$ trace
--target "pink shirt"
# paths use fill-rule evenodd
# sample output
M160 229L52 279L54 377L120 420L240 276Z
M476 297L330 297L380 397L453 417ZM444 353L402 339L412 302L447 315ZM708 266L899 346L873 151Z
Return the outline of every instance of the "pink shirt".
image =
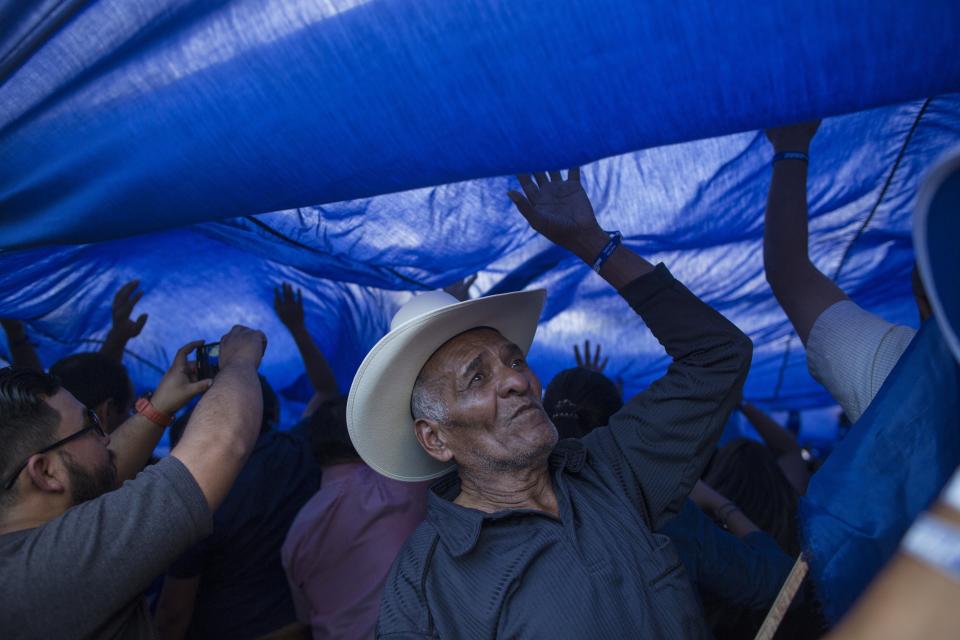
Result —
M325 467L321 488L303 507L294 520L282 548L282 560L300 621L311 626L314 638L372 638L379 611L380 597L387 574L402 545L425 517L428 482L408 483L392 480L378 474L362 462Z

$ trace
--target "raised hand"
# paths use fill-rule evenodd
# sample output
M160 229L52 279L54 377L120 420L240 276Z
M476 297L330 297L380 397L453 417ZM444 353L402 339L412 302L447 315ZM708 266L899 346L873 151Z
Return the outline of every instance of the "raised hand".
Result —
M122 359L127 342L140 334L146 323L148 318L147 314L142 314L134 321L130 317L134 307L143 295L143 291L138 291L139 281L135 279L124 284L116 293L112 303L112 325L100 350L101 354L119 363Z
M771 143L776 151L797 151L806 152L821 123L820 119L766 130L765 135Z
M302 300L302 291L298 288L295 293L291 284L284 282L280 288L274 287L274 307L277 314L283 324L290 330L292 330L304 327L304 314Z
M148 318L148 314L142 314L134 321L130 317L135 305L143 297L143 292L138 290L140 281L136 279L125 283L116 293L112 304L112 324L111 332L116 334L118 338L128 340L140 334Z
M567 180L563 179L559 171L547 173L535 173L533 177L526 174L519 175L518 179L524 194L515 191L508 192L508 196L534 229L551 241L570 250L586 261L593 260L609 239L598 224L594 210L581 184L579 168L569 169Z
M582 368L600 373L604 371L609 359L608 355L600 362L601 345L597 345L592 357L591 355L590 340L585 340L582 358L578 345L574 344L574 350L577 366Z

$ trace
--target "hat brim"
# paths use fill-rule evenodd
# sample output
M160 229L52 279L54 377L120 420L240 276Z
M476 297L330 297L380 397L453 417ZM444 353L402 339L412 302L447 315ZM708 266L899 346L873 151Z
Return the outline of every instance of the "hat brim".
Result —
M433 353L450 339L473 328L491 327L518 346L526 354L531 346L546 297L546 290L534 290L482 297L447 306L412 319L393 329L376 344L363 360L352 383L347 402L347 425L354 447L366 464L381 474L396 480L412 482L433 479L450 471L456 464L436 460L427 454L416 439L410 405L413 387L420 372Z
M935 318L954 357L960 362L960 337L958 333L960 321L960 253L957 249L957 239L960 234L960 147L955 147L944 155L924 180L918 192L913 234L916 259L922 281Z

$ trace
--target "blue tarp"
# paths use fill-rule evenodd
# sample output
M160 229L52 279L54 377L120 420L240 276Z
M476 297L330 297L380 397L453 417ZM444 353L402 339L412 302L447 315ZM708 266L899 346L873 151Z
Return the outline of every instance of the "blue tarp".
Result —
M611 373L632 394L661 374L667 364L661 348L618 297L589 268L532 233L505 197L516 172L584 165L584 183L605 228L622 230L628 245L654 261L662 260L692 289L743 328L756 344L745 395L773 410L826 407L833 401L807 374L801 346L762 277L761 238L771 152L760 128L828 116L812 147L810 168L811 256L858 303L892 321L917 326L910 290L912 205L919 180L937 155L960 140L959 4L952 0L905 4L889 0L628 2L623 0L304 0L161 0L137 3L98 0L0 2L0 316L24 318L46 364L78 350L95 348L108 329L110 299L124 281L138 277L146 294L136 310L151 315L143 334L129 344L126 362L140 390L154 386L179 345L196 338L215 340L237 322L264 329L270 341L262 369L293 407L310 395L294 344L272 312L272 288L284 280L303 288L308 324L346 390L356 367L411 292L436 288L478 271L473 295L546 286L550 297L530 360L544 381L572 363L571 345L587 337L604 345Z
M197 337L216 339L236 321L264 328L271 342L263 370L289 398L303 400L308 393L294 346L271 310L272 287L284 279L304 288L310 326L346 388L363 354L385 330L392 312L410 293L480 272L473 294L543 286L551 292L532 360L544 380L572 363L570 344L588 337L605 344L611 373L636 392L666 366L660 347L591 271L529 230L504 195L513 172L601 160L584 168L585 182L605 228L621 228L629 245L654 260L663 260L685 283L748 331L757 347L746 396L776 409L824 406L831 400L806 374L801 348L763 279L760 242L770 151L757 127L905 102L827 121L814 144L811 171L812 255L858 302L894 321L916 324L909 293L911 204L919 177L935 156L960 138L960 95L960 60L954 49L960 6L943 0L906 8L899 2L690 3L552 0L540 2L350 0L296 3L159 1L134 5L102 1L7 3L0 15L0 315L25 318L46 363L79 349L94 348L109 326L109 298L122 281L137 276L147 294L137 308L151 315L143 334L130 344L128 363L139 388L154 385L177 345Z

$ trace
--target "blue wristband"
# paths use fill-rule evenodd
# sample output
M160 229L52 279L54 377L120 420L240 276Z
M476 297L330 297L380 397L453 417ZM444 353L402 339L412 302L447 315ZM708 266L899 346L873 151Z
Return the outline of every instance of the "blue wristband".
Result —
M799 151L781 151L783 152L776 153L773 158L773 163L784 160L798 160L808 162L809 160L807 153Z
M620 231L609 231L607 232L610 237L609 241L592 264L592 268L595 272L599 273L602 267L622 241L622 235Z

